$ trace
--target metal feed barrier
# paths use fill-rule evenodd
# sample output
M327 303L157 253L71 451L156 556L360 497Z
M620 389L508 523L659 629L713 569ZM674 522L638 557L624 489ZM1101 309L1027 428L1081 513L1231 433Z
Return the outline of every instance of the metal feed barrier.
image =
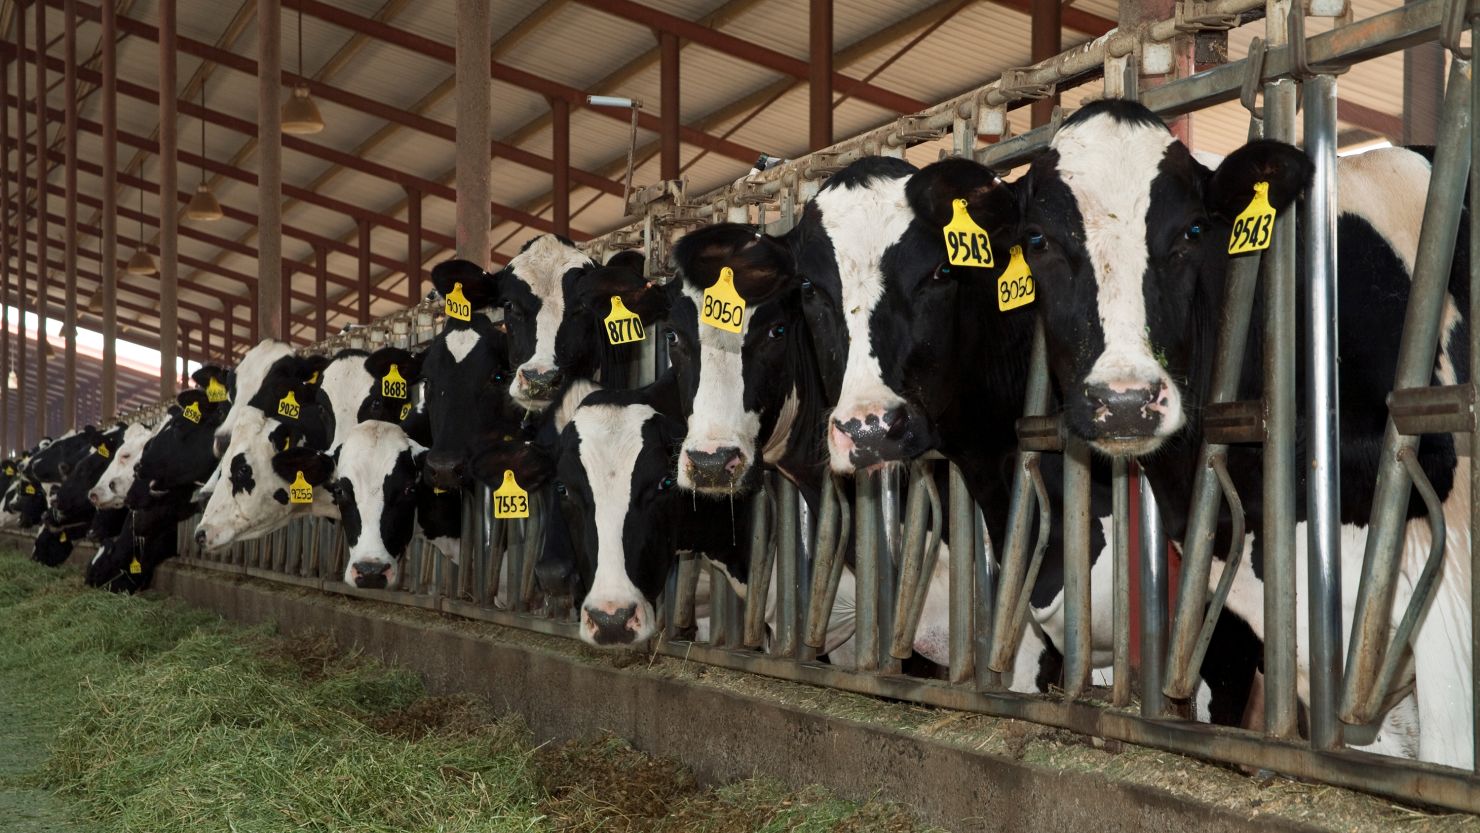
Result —
M1003 134L1007 110L1055 89L1102 75L1107 95L1135 98L1167 117L1241 98L1251 113L1251 135L1294 141L1297 98L1304 96L1304 140L1317 172L1304 207L1305 295L1297 304L1295 212L1280 214L1270 250L1232 261L1201 462L1192 489L1176 611L1168 610L1167 544L1150 488L1118 460L1113 467L1114 684L1108 706L1090 703L1089 449L1065 433L1052 413L1044 338L1035 334L1007 535L990 558L985 523L953 465L946 500L937 492L933 459L879 475L858 475L851 502L842 483L828 483L815 517L788 482L772 477L748 533L755 544L750 593L741 600L717 568L708 575L708 640L680 640L696 623L702 562L685 556L667 580L657 652L811 684L1014 718L1470 812L1480 812L1480 781L1474 773L1343 749L1342 722L1367 723L1379 710L1444 556L1445 518L1413 454L1420 433L1453 433L1473 456L1475 384L1428 388L1448 273L1467 183L1474 212L1480 212L1480 133L1471 126L1480 105L1462 32L1478 27L1464 2L1423 0L1308 38L1289 0L1186 0L1173 18L1108 35L935 107L690 200L681 181L658 183L633 195L642 212L625 227L585 245L597 260L621 248L642 248L653 277L662 279L673 240L699 224L727 220L764 223L783 232L827 176L862 155L901 155L910 144L951 136L953 151L1004 171L1046 148L1059 121L978 149L978 134ZM1342 645L1335 389L1336 73L1355 63L1437 38L1453 56L1404 332L1350 645ZM359 590L341 582L345 550L334 523L307 517L258 541L201 554L183 524L179 549L188 564L576 638L569 606L531 610L542 514L520 521L492 521L487 488L466 495L464 550L455 562L416 539L407 557L402 591ZM1243 504L1224 465L1230 443L1263 445L1264 558L1266 714L1262 733L1197 724L1173 713L1193 693L1200 664L1242 553L1235 547L1217 588L1208 590L1219 507L1227 507L1238 542L1245 527ZM1001 674L1011 668L1032 588L1053 523L1064 524L1065 680L1062 695L1024 696L1004 691ZM930 575L942 556L950 560L948 679L928 680L898 675L900 660L909 655ZM1231 28L1262 15L1265 31L1245 59L1138 91L1139 75L1171 71L1174 38ZM1299 736L1296 670L1296 465L1308 466L1309 739ZM1412 488L1430 505L1435 544L1395 634L1389 634L1408 497ZM817 662L850 541L855 545L857 670ZM427 303L311 348L426 344L438 330L441 309ZM1257 291L1265 293L1263 400L1234 402ZM1309 460L1295 460L1297 309L1306 318ZM1054 518L1039 467L1047 453L1064 456L1063 512ZM1471 234L1470 322L1480 321L1480 235ZM1131 615L1140 619L1139 704L1132 707ZM1140 491L1139 547L1131 548L1131 489ZM650 379L660 363L649 339L636 379ZM1470 368L1480 367L1480 328L1471 328ZM1132 613L1130 570L1138 569L1142 598ZM767 590L775 596L774 629L765 627ZM1480 466L1471 465L1472 496L1480 495ZM1480 617L1480 588L1471 586L1472 614ZM1314 3L1317 11L1340 14L1337 3Z

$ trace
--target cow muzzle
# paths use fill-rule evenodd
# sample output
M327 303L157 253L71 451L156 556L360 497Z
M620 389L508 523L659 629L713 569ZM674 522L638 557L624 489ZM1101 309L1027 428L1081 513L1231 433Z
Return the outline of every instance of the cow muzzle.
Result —
M582 606L580 635L583 641L598 647L614 647L630 645L647 640L653 633L653 614L651 608L642 600L609 600L600 602L588 602Z
M540 369L525 365L520 368L515 375L513 395L522 405L543 407L553 400L564 380L564 372L558 368Z
M1166 379L1151 380L1113 380L1103 383L1085 383L1083 396L1075 405L1071 426L1079 430L1087 441L1100 452L1113 456L1140 456L1156 450L1165 437L1181 426L1181 411L1176 390Z
M394 563L387 561L363 559L354 561L347 567L345 581L360 589L391 589L397 576Z
M829 434L829 444L834 470L843 473L912 459L929 448L927 418L912 405L902 403L884 410L870 410L832 418Z
M738 446L722 445L711 449L685 448L682 452L679 469L684 481L681 485L699 491L718 491L731 492L741 483L749 469L747 457Z
M423 468L423 479L429 485L435 488L450 490L459 490L463 488L467 473L467 467L464 455L456 452L441 450L433 450L427 454Z

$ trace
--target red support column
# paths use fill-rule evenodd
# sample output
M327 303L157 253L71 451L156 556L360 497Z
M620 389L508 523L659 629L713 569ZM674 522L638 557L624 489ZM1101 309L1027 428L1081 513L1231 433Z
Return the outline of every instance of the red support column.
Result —
M570 231L570 106L568 101L558 98L551 100L552 114L552 156L553 160L552 217L555 233L569 237ZM664 107L666 113L668 105L665 97Z
M169 196L178 192L177 150L177 65L176 16L177 0L159 0L159 118L158 146L160 167L159 186L159 243L160 355L161 367L173 369L175 365L175 345L178 338L178 212ZM173 372L160 372L160 399L172 399L176 392Z
M106 2L101 5L102 31L101 39L102 127L102 190L103 196L101 245L99 270L101 274L103 346L101 408L103 421L116 414L117 390L116 338L117 332L116 300L117 292L117 148L117 101L116 86L117 64L116 52L117 30L114 3Z
M408 304L414 306L422 300L423 273L422 214L422 195L417 188L407 188L407 216L408 238L407 276L408 282ZM321 308L326 302L326 298L320 298Z
M0 118L0 447L8 451L19 450L10 432L12 406L15 393L8 384L8 376L12 369L10 317L8 307L11 303L11 284L10 261L12 254L10 203L10 166L8 162L11 148L8 111L0 111L5 115ZM0 68L0 98L9 99L9 61Z
M811 0L810 9L809 118L809 148L814 151L833 145L833 0Z
M314 250L316 259L316 295L317 317L316 337L318 341L322 341L328 337L328 311L329 307L327 293L327 250L321 246L315 246Z
M358 223L359 239L359 290L358 311L359 323L366 324L370 322L371 292L370 284L371 248L371 226L368 221L362 220Z
M228 303L224 305L225 321L223 337L223 347L225 355L225 364L229 366L235 364L235 320L234 316L235 304Z
M37 295L36 308L37 314L36 397L37 408L35 420L38 438L50 433L48 420L49 404L49 380L46 331L48 314L48 270L40 265L47 261L49 240L48 219L48 193L46 187L49 177L47 115L46 111L47 83L46 61L38 61L36 69L36 128L35 135L37 182L36 198L38 267L36 271ZM36 16L35 47L38 56L44 55L47 48L46 3L37 2L34 7Z
M661 177L666 180L677 179L681 174L680 144L679 140L681 124L680 101L680 62L679 43L676 35L663 31L659 34L660 54L660 159Z
M17 98L18 102L16 121L17 185L18 200L16 213L18 282L17 291L17 318L18 326L16 369L18 373L16 435L18 448L25 449L32 445L27 424L27 379L30 370L27 359L28 347L28 330L26 321L29 250L27 244L28 232L27 149L25 140L28 133L28 123L26 101L26 61L16 61ZM18 45L26 43L26 16L19 12L15 16Z
M1031 61L1035 64L1053 57L1061 51L1062 7L1059 0L1033 0L1031 7ZM1031 124L1036 127L1050 123L1054 106L1058 103L1057 95L1035 101L1031 106Z
M78 140L77 63L76 30L79 22L75 0L64 0L65 170L65 211L64 276L66 300L64 326L64 369L65 389L63 401L63 424L70 427L79 426L76 406L78 398L76 336L79 301L76 276L77 266L77 144Z

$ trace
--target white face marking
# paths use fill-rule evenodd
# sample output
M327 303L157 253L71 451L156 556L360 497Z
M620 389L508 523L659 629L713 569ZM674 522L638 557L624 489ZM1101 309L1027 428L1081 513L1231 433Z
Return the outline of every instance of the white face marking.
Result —
M114 509L123 507L125 498L135 479L134 469L145 443L161 430L169 422L163 421L157 426L152 428L140 423L130 424L125 432L123 440L110 462L89 494L90 501L99 509Z
M583 640L592 642L585 610L589 608L611 612L631 606L637 609L637 626L633 642L640 642L652 635L655 623L654 610L627 574L623 533L631 496L632 475L643 446L643 425L657 414L653 408L644 405L624 406L598 405L578 408L573 423L580 441L580 457L591 489L598 546L597 564L592 585L583 604L581 635Z
M556 408L553 420L553 426L558 435L574 417L577 410L588 395L593 392L602 389L601 385L589 379L575 379L566 387Z
M687 435L678 465L678 483L683 489L729 493L727 488L697 487L689 472L688 456L690 452L712 452L723 447L737 447L746 466L755 463L755 446L760 427L760 413L745 408L742 347L750 326L750 317L742 318L741 332L737 334L702 324L698 326L700 378L688 423ZM703 308L703 291L685 284L684 293L699 310Z
M276 361L293 353L291 347L284 342L273 340L265 340L249 349L235 369L235 392L226 417L215 433L218 443L223 441L232 434L237 422L248 408L247 404L260 388L268 371Z
M478 343L481 337L475 330L469 327L449 331L443 335L444 342L455 363L461 363Z
M341 444L346 433L357 424L360 407L369 396L374 379L364 367L366 356L356 354L332 360L321 373L321 389L329 399L335 423L335 431L329 447L331 452Z
M400 426L380 421L367 421L355 425L346 433L339 451L339 462L332 477L348 480L352 486L355 506L360 516L360 531L357 540L349 548L344 581L353 585L354 563L367 561L390 566L387 572L388 587L396 587L400 577L396 559L404 553L392 553L383 538L381 524L386 506L385 482L402 454L416 455L425 449L408 438Z
M1151 200L1151 189L1166 151L1176 138L1164 128L1120 121L1110 116L1098 116L1060 130L1051 145L1059 154L1058 173L1074 197L1083 222L1084 242L1097 284L1097 307L1105 345L1085 380L1089 385L1106 385L1117 391L1162 385L1168 394L1155 435L1165 438L1182 427L1185 417L1180 405L1180 393L1152 353L1148 337L1144 285L1148 261L1147 216Z
M908 177L877 178L865 186L827 188L812 198L821 212L821 223L834 247L841 288L841 303L848 341L846 363L839 401L830 419L844 422L886 412L904 403L901 397L885 384L879 361L873 350L868 323L883 293L884 281L882 262L885 251L903 236L915 216L904 195ZM831 468L840 473L852 473L849 448L839 445L839 432L828 430Z
M590 268L595 265L584 253L551 235L543 235L533 239L526 249L510 260L510 269L516 277L525 283L541 304L535 319L535 345L533 355L517 369L511 395L521 407L537 410L548 406L548 400L529 399L522 373L546 373L557 369L555 352L557 332L564 313L563 277L569 270Z
M303 508L277 502L272 495L280 486L271 467L272 458L280 449L274 449L267 436L280 425L278 420L268 418L254 407L244 411L217 468L218 482L207 501L197 531L206 533L205 548L212 549L240 540L254 539L280 528L297 515L304 514ZM230 478L230 463L241 453L252 470L253 489L234 494ZM316 490L314 503L309 509L311 514L338 519L338 511L320 490Z

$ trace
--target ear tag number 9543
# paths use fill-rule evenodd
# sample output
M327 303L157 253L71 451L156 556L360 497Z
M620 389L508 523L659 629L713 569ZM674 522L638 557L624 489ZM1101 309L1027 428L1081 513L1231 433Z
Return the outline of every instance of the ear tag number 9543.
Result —
M382 396L387 398L402 399L408 398L408 383L399 373L398 365L393 362L381 380L381 386Z
M1023 254L1021 246L1012 246L1010 262L998 278L998 299L1000 311L1008 311L1032 303L1036 297L1036 284Z
M493 514L495 519L523 519L529 517L528 493L520 486L511 470L505 470L502 484L493 494Z
M703 305L700 311L700 321L712 327L734 333L741 333L746 307L746 303L735 288L733 270L729 267L723 267L715 283L706 290L703 297Z
M289 486L289 503L297 505L310 504L314 502L314 490L312 485L307 482L302 471L296 471L294 480Z
M445 312L448 317L470 322L472 311L471 304L463 293L461 282L455 282L452 289L445 298Z
M1227 250L1229 254L1239 254L1267 249L1272 239L1272 231L1276 213L1268 199L1269 182L1255 182L1254 187L1254 195L1249 204L1235 219Z
M626 308L620 296L614 294L611 299L611 313L603 320L608 341L612 346L638 342L645 340L646 334L640 317Z
M986 231L973 220L968 212L966 200L958 198L953 201L953 213L951 221L943 228L949 264L955 266L982 267L993 267L993 258L989 237Z

